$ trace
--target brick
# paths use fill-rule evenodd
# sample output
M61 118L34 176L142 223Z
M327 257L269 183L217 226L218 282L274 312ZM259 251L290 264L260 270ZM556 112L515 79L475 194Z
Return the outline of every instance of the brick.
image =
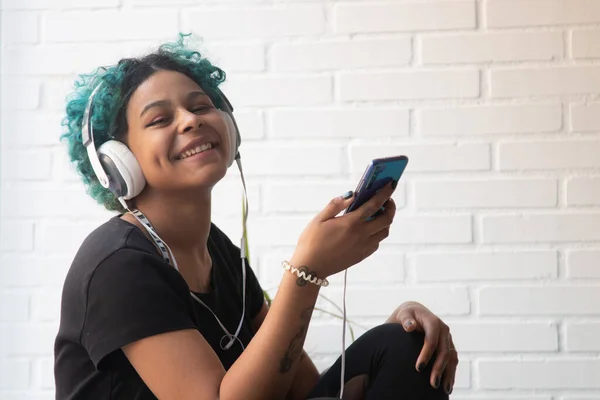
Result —
M452 252L416 254L413 258L415 270L415 277L418 282L455 281L470 281L525 280L529 279L536 280L556 279L558 272L558 257L555 251L523 251L515 252L497 251L495 252Z
M403 282L405 278L405 256L401 253L393 252L387 251L378 251L366 259L348 269L347 283L351 286L353 282L368 285L378 285L382 282L386 282L386 284L395 284ZM277 287L281 281L282 277L286 272L282 269L281 265L282 261L290 258L290 254L282 251L276 252L269 252L261 257L260 280L261 284L266 287ZM343 283L344 273L341 272L328 278L330 282L330 287L340 287Z
M23 322L28 320L29 316L29 302L30 304L29 296L25 293L15 293L6 291L5 293L0 294L0 322Z
M10 356L22 356L45 355L51 356L58 326L57 324L12 324L8 326L4 324L0 326L0 335L3 339L4 344L6 344L6 354Z
M596 168L600 167L600 141L558 141L536 142L499 143L499 170L548 169L591 168Z
M116 44L99 43L92 46L81 44L52 44L36 47L18 47L6 49L6 57L3 62L2 71L8 75L30 76L49 75L64 75L94 71L99 65L116 64L119 59L127 56L127 50L124 45Z
M47 150L13 150L7 149L2 154L0 173L2 180L20 180L24 181L31 180L48 180L51 176L52 154Z
M596 103L591 103L587 104L573 104L571 107L571 131L577 131L589 132L592 131L600 131L600 104Z
M484 216L482 220L482 243L511 243L566 242L583 242L600 240L600 214L548 214L526 215L488 216Z
M270 111L269 125L270 137L277 138L356 138L407 136L409 132L409 111L405 109L373 108L358 108L354 109L283 109Z
M250 7L239 7L223 9L197 9L183 12L183 25L184 31L201 27L201 33L203 37L224 39L239 38L277 38L291 36L319 35L325 31L325 14L322 6L318 5L275 7L257 5Z
M584 397L582 396L579 397L575 396L566 396L559 399L564 400L600 400L600 397L596 396L597 397L591 396Z
M243 141L250 139L262 139L265 135L265 126L263 113L259 111L239 110L235 109L234 115Z
M12 218L21 217L67 217L73 215L86 215L101 218L103 217L108 218L112 215L100 205L85 192L84 188L79 185L75 188L63 187L30 187L16 186L10 192L3 196L3 201L0 205L0 215L8 216ZM66 203L70 206L65 207ZM44 201L40 201L43 197Z
M562 129L562 108L560 104L522 104L515 106L477 106L423 109L416 112L418 133L425 135L476 135L499 134L511 134L537 132L556 132Z
M519 180L489 180L455 180L433 181L417 181L413 183L413 188L416 207L420 209L437 208L493 208L532 207L554 207L557 203L557 181L553 179Z
M552 96L586 94L593 94L600 91L600 67L592 66L572 66L564 67L495 69L490 70L490 97L497 98L543 96ZM548 82L554 82L550 86Z
M259 43L250 43L246 44L229 44L211 45L209 51L203 54L216 65L228 72L257 72L264 71L266 65L264 44Z
M463 287L437 287L433 288L423 287L415 288L411 287L393 288L379 287L377 288L349 288L347 292L347 311L350 318L367 317L381 317L383 322L399 305L406 301L417 301L425 305L434 313L439 316L464 315L470 313L470 303L467 289ZM332 288L328 292L329 298L341 305L342 290Z
M571 39L572 54L574 58L586 59L591 58L596 58L600 57L600 45L597 43L600 39L600 30L594 29L596 30L574 30Z
M63 132L63 128L61 124L63 116L59 114L22 111L24 112L15 112L8 115L4 115L2 121L3 139L5 147L26 147L30 151L32 146L44 146L60 144L60 137Z
M107 218L97 219L97 222L88 221L82 222L60 222L60 220L56 222L49 222L40 226L36 233L36 249L46 254L50 254L59 256L65 254L73 257L84 239L95 229L107 220Z
M39 360L34 364L33 369L33 378L35 386L44 389L54 389L55 385L54 372L54 360L51 358L46 358L46 357Z
M39 322L49 322L58 321L60 317L61 293L60 289L48 290L44 290L34 295L32 301L32 316L34 321Z
M494 396L483 395L476 397L468 396L464 397L457 395L452 395L452 400L553 400L552 396L536 396L532 395L522 396L514 396L510 395Z
M21 252L33 250L34 228L33 223L24 221L9 220L4 217L0 226L0 250L9 252L16 251Z
M409 64L412 54L411 41L409 37L378 40L327 41L275 44L270 50L270 64L274 71L310 71L333 70L347 68L382 67L404 65Z
M476 28L476 16L475 1L462 1L448 2L432 1L434 2L420 3L415 2L401 4L364 2L360 3L338 3L334 10L335 33L355 33L440 30L463 29Z
M248 223L248 229L251 246L267 247L280 246L295 246L301 233L309 222L313 216L259 216L251 214ZM215 222L230 238L234 238L234 241L241 237L241 225L239 216L234 218L221 218ZM280 264L282 260L278 260Z
M485 33L423 36L422 41L422 63L427 64L454 63L472 63L495 62L550 60L562 57L563 49L563 41L561 32L538 32L526 33L522 32L514 33Z
M332 101L332 81L330 77L324 76L298 76L294 77L288 76L257 76L242 78L234 78L224 83L224 90L229 98L237 107L250 106L294 106L328 104Z
M12 78L3 80L3 87L1 93L1 98L2 108L7 111L22 110L34 110L39 107L41 94L40 83L39 79L23 78L10 77Z
M391 72L339 72L339 97L341 101L393 100L435 99L458 98L474 98L480 95L479 78L479 71L474 70L438 71L429 71Z
M484 12L488 27L493 28L523 27L544 26L572 24L580 24L600 22L600 4L592 0L491 0L486 3Z
M55 398L54 391L48 391L37 393L32 394L19 391L20 392L8 392L1 394L3 395L2 400L54 400Z
M478 295L479 311L481 315L525 316L544 315L600 315L600 291L598 286L589 286L562 286L542 287L538 286L522 287L485 287L481 288Z
M572 178L567 181L567 204L570 206L575 206L579 205L584 206L595 206L600 205L600 178L586 178L583 177L579 178Z
M242 212L242 208L243 186L241 181L236 179L235 181L221 181L217 183L212 192L211 212L215 215L227 217L238 216L241 218ZM248 200L250 213L254 213L260 211L260 187L255 184L247 184Z
M403 154L410 157L406 172L459 171L471 171L490 170L490 150L488 144L455 144L433 144L421 145L417 144L395 145L378 145L350 144L350 161L351 171L360 178L365 168L372 159Z
M411 216L397 215L396 224L391 227L389 237L386 239L388 243L401 244L436 244L445 243L449 244L468 243L472 243L472 234L471 217L466 215L446 216Z
M543 323L525 323L521 322L515 323L493 322L457 322L450 324L454 344L460 353L467 352L517 352L521 353L542 352L553 352L558 351L558 334L557 325L551 322Z
M597 340L600 335L600 323L574 322L566 322L566 349L570 352L596 352L600 351L600 342Z
M44 0L4 0L2 5L4 9L25 9L29 10L40 9L49 9L82 8L88 8L92 7L97 8L103 7L104 8L111 8L119 6L121 0L50 0L52 1Z
M600 278L600 251L590 250L572 250L567 253L567 274L569 278L592 278L590 279Z
M0 361L0 389L13 390L24 390L29 388L30 380L30 363L28 359L22 358L13 358L3 357Z
M528 360L482 360L478 363L479 371L479 388L484 389L505 389L509 390L522 389L587 389L600 388L600 381L598 377L600 373L600 361L596 360L570 358L568 359Z
M39 16L37 13L17 11L4 11L1 18L2 24L2 33L3 41L8 44L28 44L37 43L40 35L39 22Z
M67 255L54 255L50 256L25 254L7 254L0 255L0 274L2 286L7 287L30 288L43 286L47 288L54 288L62 286L66 275L71 263L74 253Z
M134 9L130 11L105 10L97 11L71 11L51 12L46 15L46 21L45 39L49 42L100 42L113 41L163 39L174 40L179 29L178 24L178 14L177 10L157 9L150 10ZM105 29L108 25L112 29ZM135 20L135 24L130 23Z
M264 208L266 212L275 212L279 213L296 212L305 212L318 213L326 206L331 199L344 193L349 190L354 190L358 182L342 181L328 181L322 182L313 182L315 181L288 183L271 183L265 184L264 197ZM405 205L406 187L403 183L400 183L392 195L398 209Z
M343 150L341 146L318 145L290 145L268 144L260 145L248 144L242 146L244 154L244 172L249 175L283 176L287 175L308 176L316 176L339 175L342 171L342 160Z

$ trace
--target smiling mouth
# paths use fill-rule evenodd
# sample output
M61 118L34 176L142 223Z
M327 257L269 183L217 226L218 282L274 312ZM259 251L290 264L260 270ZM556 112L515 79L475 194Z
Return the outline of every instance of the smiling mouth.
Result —
M210 143L205 143L194 148L186 151L177 156L177 160L183 160L194 155L210 150L216 147L217 146Z

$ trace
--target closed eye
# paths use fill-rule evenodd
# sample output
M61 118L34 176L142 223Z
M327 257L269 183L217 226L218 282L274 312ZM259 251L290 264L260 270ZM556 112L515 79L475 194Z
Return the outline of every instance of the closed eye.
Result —
M147 123L146 128L161 124L165 123L168 119L164 117L160 117L153 120L148 124Z
M193 109L192 112L196 113L205 112L206 112L212 109L212 107L211 106L203 105L204 106L200 106Z

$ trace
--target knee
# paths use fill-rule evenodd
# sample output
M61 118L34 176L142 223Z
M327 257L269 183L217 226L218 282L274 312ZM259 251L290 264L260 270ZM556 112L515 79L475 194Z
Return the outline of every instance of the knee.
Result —
M365 338L368 338L385 350L399 356L401 356L407 361L416 362L418 356L422 349L424 342L424 334L416 331L412 332L407 332L400 324L386 323L373 328L364 334Z

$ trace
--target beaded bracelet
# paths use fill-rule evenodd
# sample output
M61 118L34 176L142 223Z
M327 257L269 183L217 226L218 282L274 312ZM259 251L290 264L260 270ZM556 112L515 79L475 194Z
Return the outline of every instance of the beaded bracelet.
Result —
M319 286L326 287L329 285L329 281L326 278L324 279L313 277L311 273L304 268L301 270L293 266L287 261L283 261L282 266L284 269L296 275L303 281L309 282Z

